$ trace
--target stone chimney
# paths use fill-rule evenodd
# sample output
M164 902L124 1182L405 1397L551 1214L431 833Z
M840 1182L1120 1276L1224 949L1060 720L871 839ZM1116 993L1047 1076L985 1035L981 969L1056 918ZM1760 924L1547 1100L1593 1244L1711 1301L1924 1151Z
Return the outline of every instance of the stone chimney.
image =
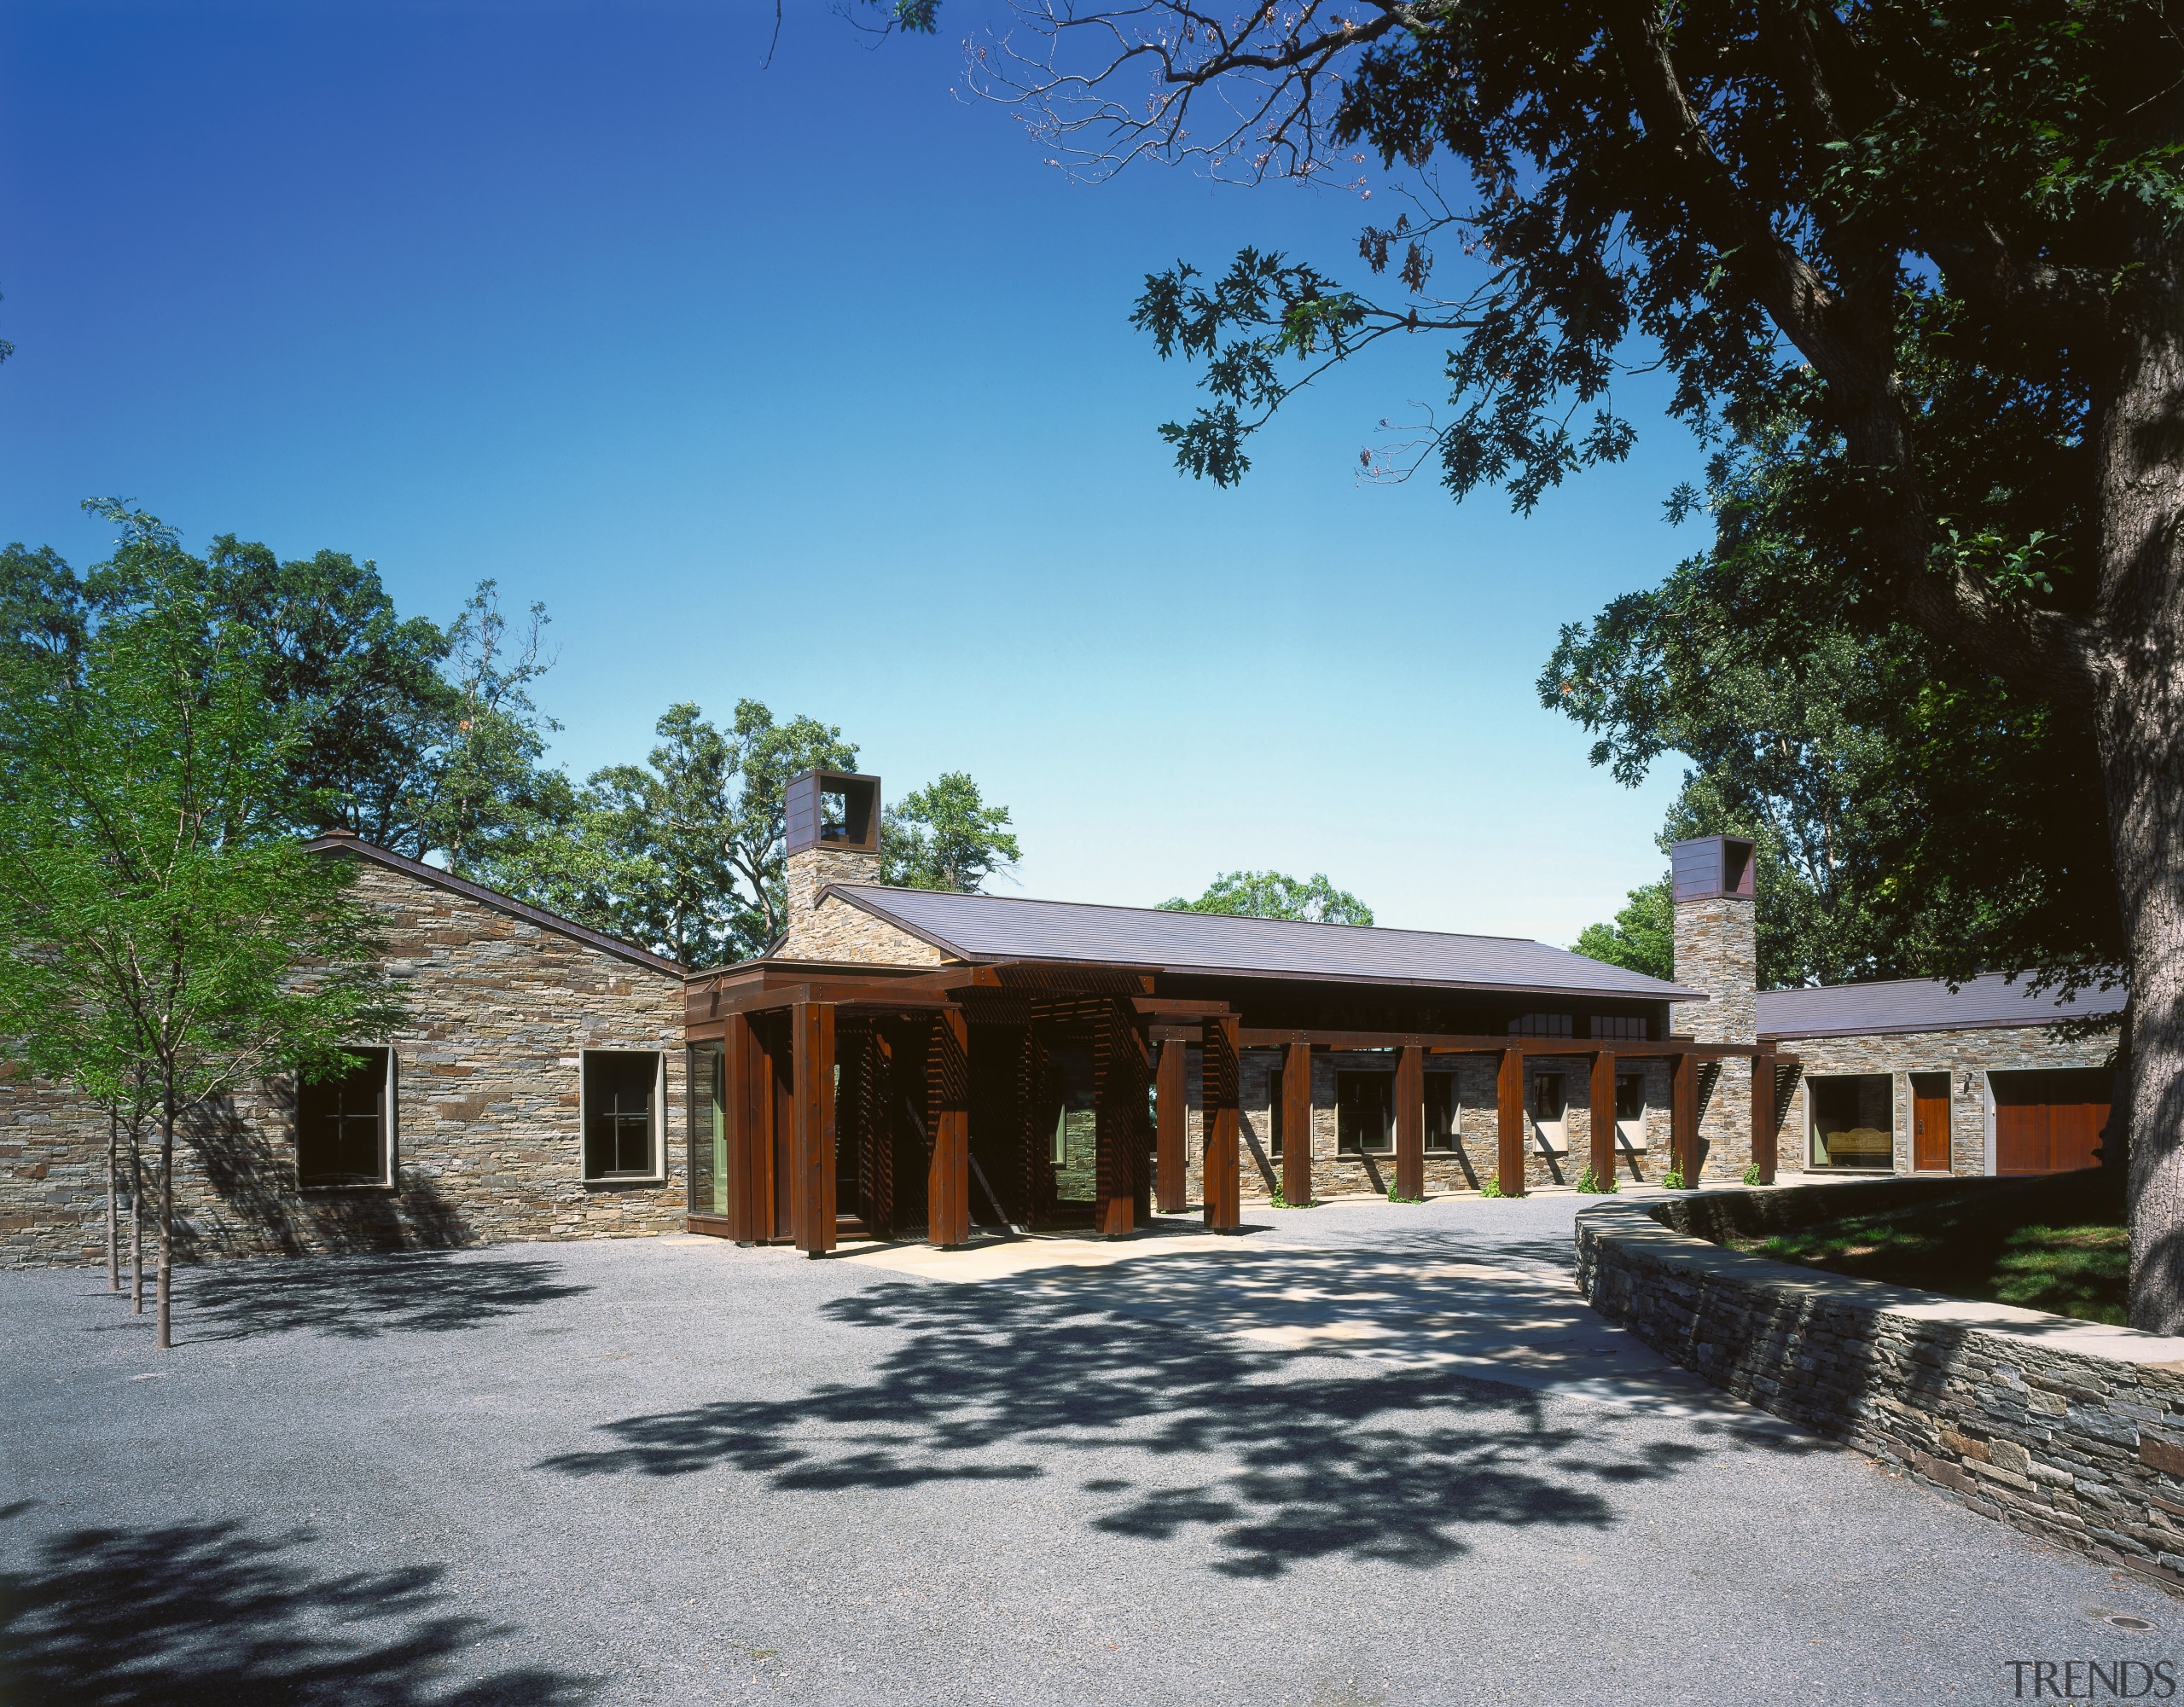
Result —
M1671 1030L1705 1042L1750 1043L1757 1042L1755 844L1748 839L1716 836L1678 842L1671 846L1674 972L1676 983L1706 992L1708 1002L1671 1004ZM1701 1178L1738 1179L1751 1159L1751 1063L1728 1059L1700 1077Z
M880 880L881 793L878 776L815 770L792 778L785 790L787 929L776 955L788 960L902 965L938 964L943 957L929 945L839 900L821 904L822 894L830 884L877 885Z
M1671 846L1674 971L1676 983L1706 992L1709 1002L1674 1004L1671 1012L1672 1031L1706 1042L1757 1042L1754 842L1717 835L1680 842Z

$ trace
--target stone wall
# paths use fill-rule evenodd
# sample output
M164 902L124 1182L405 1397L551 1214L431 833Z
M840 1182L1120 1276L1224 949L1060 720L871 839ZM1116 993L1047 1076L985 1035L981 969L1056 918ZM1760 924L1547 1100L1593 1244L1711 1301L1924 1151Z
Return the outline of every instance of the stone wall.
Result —
M877 853L822 847L801 849L787 858L786 883L788 927L774 957L785 960L905 966L932 966L944 963L947 957L927 943L838 897L818 898L828 884L878 885L881 862Z
M681 976L634 962L473 899L359 857L356 891L384 918L389 967L412 1002L410 1026L393 1037L352 1040L393 1047L398 1090L394 1187L298 1189L289 1092L282 1084L241 1095L177 1141L178 1254L188 1259L312 1251L446 1246L498 1240L598 1237L680 1230L684 1208L682 990ZM63 1089L0 1080L0 1265L19 1267L103 1262L106 1117ZM586 1183L583 1178L578 1052L590 1048L665 1052L665 1177L652 1182Z
M1793 1085L1785 1086L1788 1098L1779 1142L1780 1167L1785 1172L1822 1166L1813 1163L1806 1082L1813 1075L1887 1073L1892 1077L1895 1171L1912 1172L1912 1106L1909 1073L1944 1071L1949 1075L1952 1172L1976 1176L1989 1171L1991 1120L1987 1073L1990 1071L2057 1067L2098 1067L2105 1065L2112 1045L2106 1038L2072 1039L2048 1025L2021 1025L1947 1031L1782 1039L1782 1048L1800 1058Z
M2184 1341L1830 1275L1747 1257L1671 1230L1635 1204L1607 1202L1581 1210L1577 1224L1579 1286L1594 1307L1671 1359L1751 1403L1896 1467L1975 1512L2184 1593ZM1778 1194L1867 1212L1873 1202L1826 1204L1827 1186Z
M1754 1043L1757 1040L1757 968L1755 903L1746 897L1712 897L1678 903L1674 907L1674 962L1676 982L1707 992L1709 1001L1672 1005L1671 1030L1705 1042ZM1699 1088L1700 1180L1740 1180L1751 1160L1751 1065L1745 1060L1728 1060L1703 1066Z

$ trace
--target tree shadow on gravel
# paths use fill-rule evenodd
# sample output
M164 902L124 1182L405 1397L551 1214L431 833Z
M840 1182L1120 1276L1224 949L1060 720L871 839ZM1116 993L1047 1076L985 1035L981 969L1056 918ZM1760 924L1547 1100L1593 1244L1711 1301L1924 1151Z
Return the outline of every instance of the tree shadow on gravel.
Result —
M517 1633L512 1627L446 1612L437 1567L315 1578L281 1555L310 1538L253 1539L229 1523L127 1530L86 1530L44 1538L31 1570L0 1574L0 1700L43 1707L242 1707L277 1701L286 1707L572 1707L595 1696L598 1681L527 1665L478 1675L477 1645Z
M551 1457L539 1466L571 1475L683 1476L724 1466L784 1489L868 1491L966 1480L1066 1475L1065 1453L1100 1453L1104 1472L1118 1447L1142 1454L1146 1473L1130 1482L1104 1475L1078 1489L1117 1497L1091 1524L1113 1535L1162 1542L1195 1527L1218 1531L1223 1574L1261 1579L1333 1554L1427 1568L1465 1553L1464 1526L1605 1528L1618 1520L1606 1489L1670 1478L1744 1442L1616 1441L1623 1425L1595 1412L1577 1430L1552 1420L1545 1396L1447 1370L1312 1358L1307 1367L1223 1334L1178 1328L1177 1320L1218 1322L1241 1281L1217 1267L1167 1266L1127 1284L1165 1294L1164 1321L1135 1314L1096 1278L1027 1275L1007 1285L883 1285L825 1307L838 1321L888 1333L895 1342L863 1381L822 1384L793 1400L728 1400L602 1425L613 1445ZM1256 1271L1263 1286L1304 1271L1287 1266ZM1056 1495L1058 1521L1076 1507L1074 1494Z
M407 1253L225 1263L177 1272L178 1337L186 1342L245 1338L294 1330L311 1330L332 1338L364 1339L404 1333L449 1333L488 1326L520 1311L587 1293L592 1287L568 1281L555 1262L535 1258Z

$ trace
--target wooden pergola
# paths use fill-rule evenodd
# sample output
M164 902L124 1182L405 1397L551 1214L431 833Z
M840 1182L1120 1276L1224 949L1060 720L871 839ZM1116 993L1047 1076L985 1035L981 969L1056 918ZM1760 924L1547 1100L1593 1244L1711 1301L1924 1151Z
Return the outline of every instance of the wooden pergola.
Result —
M1311 1133L1313 1051L1391 1051L1396 1071L1395 1187L1401 1196L1422 1197L1425 1182L1424 1073L1428 1057L1489 1056L1496 1061L1496 1178L1507 1196L1525 1191L1525 1057L1589 1059L1592 1110L1589 1164L1598 1177L1615 1176L1614 1087L1619 1062L1664 1058L1670 1062L1672 1165L1693 1179L1699 1168L1699 1076L1710 1061L1751 1060L1753 1154L1763 1181L1774 1176L1778 1065L1793 1061L1764 1044L1488 1034L1480 1031L1383 1030L1267 1023L1271 1005L1253 980L1176 979L1137 966L1015 961L919 968L760 962L694 978L687 989L686 1037L695 1050L716 1051L724 1211L690 1213L691 1231L825 1254L844 1236L890 1237L919 1226L937 1246L966 1243L975 1217L1032 1228L1057 1224L1049 1056L1064 1042L1091 1051L1096 1153L1090 1229L1107 1237L1128 1235L1151 1214L1186 1211L1186 1061L1183 1044L1200 1046L1205 1226L1218 1233L1240 1229L1240 1063L1246 1049L1282 1051L1283 1125L1292 1135ZM1312 990L1316 1011L1368 1018L1391 1011L1385 992L1332 986ZM1280 1163L1286 1200L1311 1201L1314 1162L1309 1136L1285 1144Z

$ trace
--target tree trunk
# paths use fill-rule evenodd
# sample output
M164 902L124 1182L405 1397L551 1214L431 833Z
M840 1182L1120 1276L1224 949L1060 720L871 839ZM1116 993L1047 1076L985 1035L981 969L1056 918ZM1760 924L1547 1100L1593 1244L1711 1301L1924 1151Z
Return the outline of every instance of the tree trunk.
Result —
M140 1126L133 1126L130 1145L130 1158L131 1187L131 1254L132 1270L132 1314L138 1315L144 1314L143 1287L144 1274L142 1241L142 1167Z
M171 1242L174 1112L171 1103L162 1110L160 1180L160 1192L157 1268L155 1349L171 1349Z
M2135 305L2144 318L2123 357L2096 443L2101 514L2097 732L2130 982L2131 1009L2124 1071L2131 1248L2131 1325L2155 1333L2184 1333L2184 312L2175 257L2158 256Z
M106 1185L106 1243L108 1291L114 1293L119 1292L119 1231L117 1204L119 1131L117 1110L109 1110L109 1140L107 1155Z

